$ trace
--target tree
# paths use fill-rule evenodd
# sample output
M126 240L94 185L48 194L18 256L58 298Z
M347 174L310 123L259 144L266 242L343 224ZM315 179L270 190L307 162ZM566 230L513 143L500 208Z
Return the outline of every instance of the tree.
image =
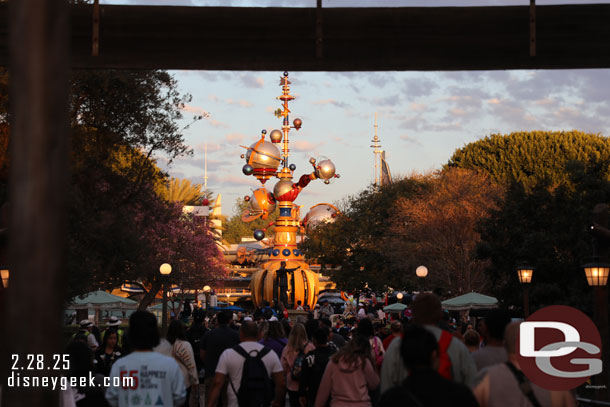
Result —
M503 202L481 226L481 242L477 251L481 258L490 260L491 264L487 271L495 294L508 304L520 305L523 287L519 286L515 266L524 260L536 267L530 290L530 301L532 309L555 304L569 305L590 311L589 290L581 266L593 256L591 238L586 227L591 221L591 211L598 202L610 202L610 184L607 180L609 175L606 163L595 164L573 163L566 169L570 181L555 188L542 181L528 191L520 184L513 184L509 189Z
M571 132L550 132L514 133L506 136L494 135L470 144L455 152L448 165L476 169L487 173L506 188L506 193L488 219L483 219L480 226L481 241L477 248L478 257L492 262L486 271L495 295L507 304L521 305L522 289L519 285L515 269L519 262L528 262L536 267L530 294L532 308L553 304L568 304L584 309L591 308L587 296L587 289L581 266L592 255L591 238L586 231L586 225L591 222L590 213L596 203L610 202L609 179L610 140L602 136L573 131Z
M279 214L279 209L276 207L275 211L269 215L268 219L264 220L260 218L250 222L244 222L242 219L243 212L251 205L242 198L237 198L233 208L233 215L227 220L224 228L223 237L228 243L236 244L241 242L242 237L252 237L255 230L258 229L266 229L265 233L268 238L273 236L274 227L269 225L276 221Z
M408 258L413 262L426 265L430 271L425 285L435 287L443 293L461 294L473 291L484 292L489 288L484 270L489 266L489 261L475 258L475 251L480 239L477 227L479 221L488 217L490 210L495 209L501 194L501 189L490 181L489 176L472 171L455 168L448 168L428 178L431 187L417 196L399 199L395 206L396 214L391 226L392 235L388 239L387 245L397 264Z
M456 150L446 166L473 169L486 172L496 181L505 185L513 183L521 184L528 191L540 182L544 182L553 188L570 181L565 169L567 164L574 160L586 164L600 162L610 162L610 139L597 134L590 134L577 131L563 132L518 132L507 135L493 134L480 140L468 144L463 148Z
M164 189L162 189L161 196L166 200L170 202L180 202L186 205L195 205L200 204L203 194L201 190L201 184L192 184L190 180L186 179L177 179L172 177L167 183Z
M359 194L347 198L338 206L342 214L338 216L335 222L321 225L314 229L299 246L309 260L319 262L323 268L330 266L336 270L331 272L331 277L342 290L358 291L367 287L377 292L383 292L387 287L400 288L415 285L408 271L413 266L406 257L397 262L393 254L389 252L386 244L392 233L390 228L395 219L393 206L398 199L418 196L429 187L429 182L424 176L401 179L376 191L372 186Z

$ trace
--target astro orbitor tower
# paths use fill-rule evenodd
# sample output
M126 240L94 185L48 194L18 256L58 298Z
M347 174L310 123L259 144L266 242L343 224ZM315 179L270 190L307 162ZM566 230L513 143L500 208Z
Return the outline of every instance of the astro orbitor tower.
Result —
M250 285L253 303L258 306L265 300L275 305L283 298L287 298L288 304L283 304L288 308L295 308L298 300L312 307L316 303L318 294L318 274L311 271L297 245L297 233L301 225L299 209L294 202L302 189L306 187L312 180L321 179L327 184L339 177L331 160L323 157L309 160L314 172L300 176L298 182L293 182L293 175L296 168L295 164L289 164L289 133L291 129L299 130L303 122L297 118L290 125L288 103L295 99L290 93L290 82L286 71L281 79L282 95L277 98L282 101L281 116L283 120L281 130L272 130L269 135L269 141L265 140L266 130L262 131L261 138L249 147L241 146L247 149L247 153L241 156L247 161L242 170L245 175L254 175L263 185L254 191L251 197L245 198L250 204L249 209L243 214L242 219L247 222L259 218L264 219L279 206L280 215L275 222L275 233L268 261L262 265L262 269L253 273ZM279 179L270 193L264 185L272 176ZM259 241L265 238L265 230L255 230L254 237ZM280 269L282 261L286 263L285 267L287 273Z

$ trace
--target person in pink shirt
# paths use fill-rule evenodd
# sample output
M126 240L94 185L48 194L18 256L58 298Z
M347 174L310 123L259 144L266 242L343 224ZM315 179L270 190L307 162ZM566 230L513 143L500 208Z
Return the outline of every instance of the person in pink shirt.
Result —
M326 407L330 397L330 407L368 407L373 406L368 391L374 391L379 385L380 381L371 359L371 346L368 338L361 335L355 335L353 339L349 342L337 353L331 359L324 372L315 402L315 407Z
M315 349L314 344L308 340L307 334L304 325L300 323L296 323L291 329L287 345L283 349L281 357L281 363L286 376L286 386L291 406L299 406L299 383L298 378L294 377L294 373L298 373L294 368L295 361L300 353L305 356L310 351Z

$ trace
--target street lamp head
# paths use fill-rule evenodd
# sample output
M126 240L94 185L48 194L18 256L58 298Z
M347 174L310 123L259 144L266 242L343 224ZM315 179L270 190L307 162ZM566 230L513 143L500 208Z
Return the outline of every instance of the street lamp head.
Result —
M428 270L426 266L421 265L417 267L416 272L417 277L421 278L425 278L428 274Z
M610 270L610 265L602 263L596 262L588 263L583 266L587 278L588 286L605 286L607 283L608 277Z
M525 264L522 264L516 267L518 275L519 281L519 282L523 284L527 284L531 283L532 278L535 268L529 265Z
M172 269L171 265L167 263L163 263L160 267L159 270L162 275L167 275L171 274L172 270Z
M209 285L205 285L203 288L204 293L209 293L211 291L211 287Z
M396 296L396 297L399 301L403 299L404 296L402 292L399 292Z
M0 275L2 282L2 284L4 288L8 288L9 276L10 273L9 270L10 269L4 268L0 270Z

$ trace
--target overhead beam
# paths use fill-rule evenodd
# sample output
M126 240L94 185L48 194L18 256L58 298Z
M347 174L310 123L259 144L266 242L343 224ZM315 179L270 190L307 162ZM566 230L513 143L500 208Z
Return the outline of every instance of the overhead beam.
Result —
M535 56L530 56L530 6L387 8L272 8L211 7L99 6L99 56L92 56L94 5L76 5L71 7L71 66L77 68L147 68L221 70L273 70L348 71L391 70L461 70L610 68L610 4L535 6ZM7 6L0 3L0 65L8 65Z

